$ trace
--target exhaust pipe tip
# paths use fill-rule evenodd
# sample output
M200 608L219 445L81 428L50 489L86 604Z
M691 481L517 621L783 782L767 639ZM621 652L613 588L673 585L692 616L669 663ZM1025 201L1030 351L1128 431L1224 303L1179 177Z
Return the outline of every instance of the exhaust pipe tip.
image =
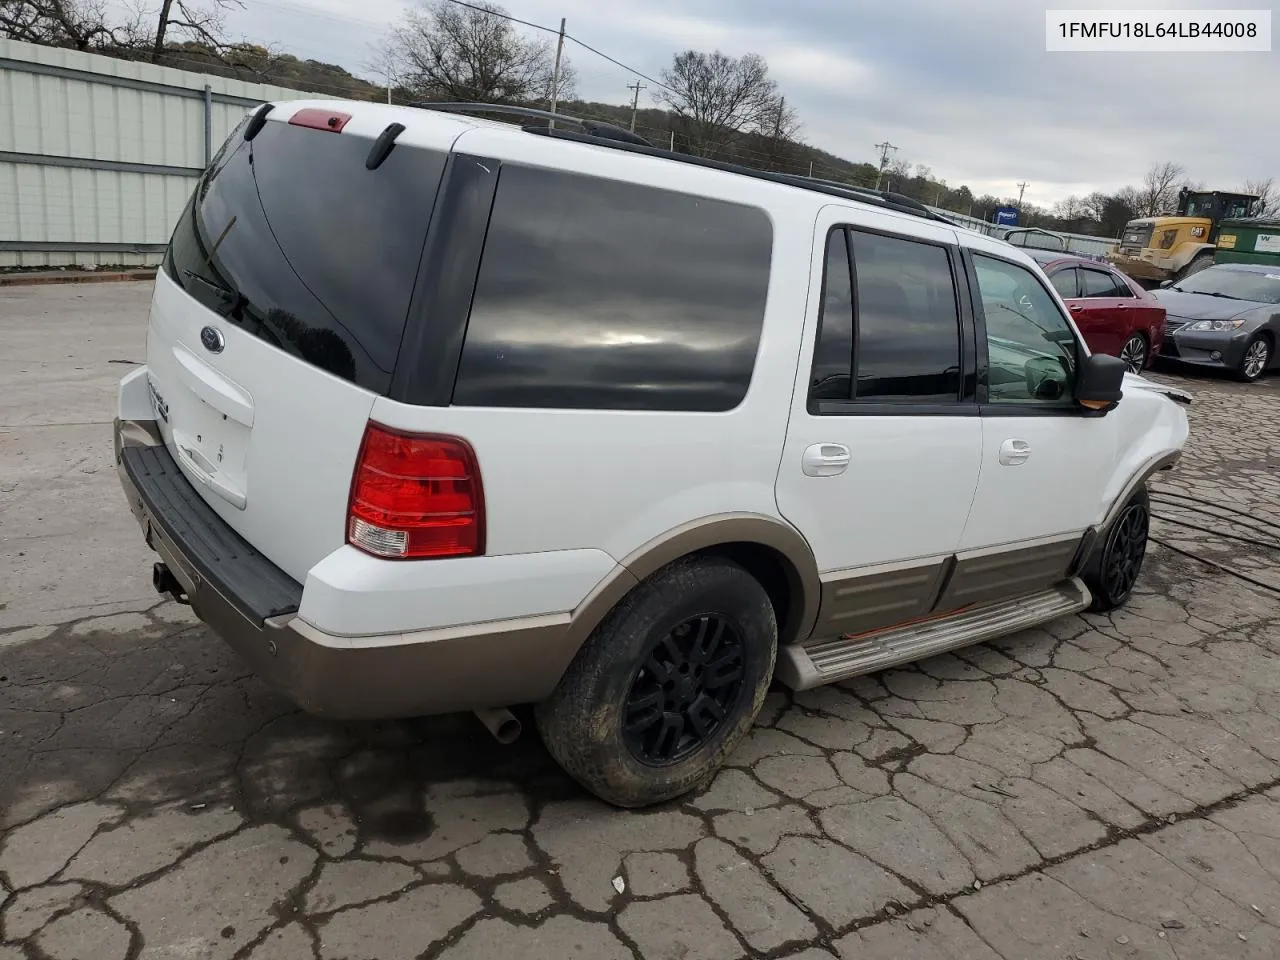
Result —
M522 725L518 718L505 708L492 708L473 711L475 715L495 739L501 744L509 745L519 738L522 732Z
M167 596L180 603L186 603L185 590L169 568L163 562L155 562L153 566L153 586L159 594Z

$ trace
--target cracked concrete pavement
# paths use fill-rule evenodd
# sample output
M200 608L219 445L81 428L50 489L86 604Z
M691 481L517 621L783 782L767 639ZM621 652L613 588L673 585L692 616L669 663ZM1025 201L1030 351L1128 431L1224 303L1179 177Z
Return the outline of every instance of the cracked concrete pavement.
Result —
M1272 958L1280 955L1280 594L1280 507L1280 381L1244 387L1217 379L1191 378L1193 442L1181 468L1158 482L1154 545L1133 603L1111 616L1075 616L996 642L805 694L771 693L757 727L705 792L643 813L614 811L587 797L556 769L533 735L502 748L468 715L383 724L339 724L306 717L260 682L182 607L157 601L149 586L149 559L109 464L113 382L141 355L148 283L0 290L0 959L248 958L350 960L513 956L722 960L734 957L989 960Z

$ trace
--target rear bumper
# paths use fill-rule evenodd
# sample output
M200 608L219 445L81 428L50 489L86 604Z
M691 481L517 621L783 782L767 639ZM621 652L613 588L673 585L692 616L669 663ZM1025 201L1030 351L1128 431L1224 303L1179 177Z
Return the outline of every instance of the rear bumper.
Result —
M153 420L116 420L114 437L117 470L128 502L149 544L180 583L196 615L246 660L253 670L311 714L344 719L395 718L541 701L551 692L581 643L581 635L571 629L571 614L563 613L388 635L333 637L297 617L305 590L256 551L206 505L170 458Z

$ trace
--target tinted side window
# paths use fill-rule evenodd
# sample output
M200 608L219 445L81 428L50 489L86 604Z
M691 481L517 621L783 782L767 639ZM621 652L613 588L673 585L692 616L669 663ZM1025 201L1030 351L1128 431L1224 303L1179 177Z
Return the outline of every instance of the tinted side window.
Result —
M377 392L386 392L395 363L417 269L445 161L444 155L398 145L376 171L363 165L372 141L269 121L250 144L233 132L199 182L174 231L165 260L165 272L194 299L261 338L336 375Z
M811 377L809 396L811 400L847 400L851 398L851 376L854 338L852 289L847 237L843 228L830 233L827 246L823 285L823 299Z
M507 165L501 171L453 399L461 405L707 411L730 410L743 400L751 378L763 322L772 251L772 224L758 208L593 177Z
M854 267L857 327L855 399L883 402L946 402L958 400L960 389L960 329L954 283L947 251L940 246L851 230L850 234Z
M1083 296L1091 298L1113 297L1123 295L1118 291L1116 280L1106 272L1086 268L1080 270L1083 288Z
M987 375L989 400L994 403L1006 402L1043 405L1070 406L1077 359L1076 341L1063 311L1032 272L1019 265L981 254L974 254L973 261L986 333L989 363Z
M1064 268L1053 273L1049 278L1053 286L1064 299L1069 299L1078 297L1076 278L1077 272L1074 268Z
M1107 296L1122 298L1126 298L1135 297L1135 294L1123 277L1115 273L1108 272L1108 276L1112 283L1112 292Z

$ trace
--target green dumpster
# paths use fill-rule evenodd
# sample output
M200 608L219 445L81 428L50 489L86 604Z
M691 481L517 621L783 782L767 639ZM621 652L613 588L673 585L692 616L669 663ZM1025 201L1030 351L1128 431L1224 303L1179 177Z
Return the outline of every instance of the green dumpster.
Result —
M1280 216L1266 215L1257 217L1223 220L1220 224L1215 253L1215 263L1254 263L1280 266Z

